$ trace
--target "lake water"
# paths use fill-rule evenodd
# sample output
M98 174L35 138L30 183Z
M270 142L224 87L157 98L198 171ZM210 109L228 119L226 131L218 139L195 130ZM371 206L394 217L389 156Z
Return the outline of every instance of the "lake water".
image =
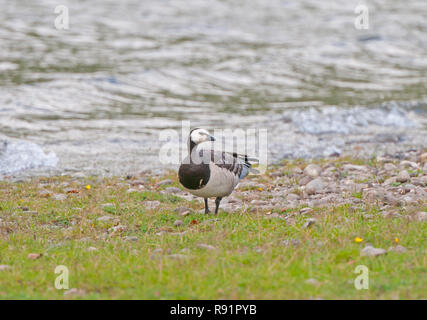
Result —
M119 174L162 167L158 162L159 134L163 129L180 129L182 120L191 120L191 125L212 128L267 128L269 157L270 162L283 158L316 157L357 152L365 156L427 147L427 5L425 0L397 1L378 0L369 2L369 29L357 30L355 24L355 2L343 0L322 1L314 0L251 0L192 0L60 1L69 9L69 30L58 30L55 26L57 1L0 1L0 175L17 174L27 169L104 174Z

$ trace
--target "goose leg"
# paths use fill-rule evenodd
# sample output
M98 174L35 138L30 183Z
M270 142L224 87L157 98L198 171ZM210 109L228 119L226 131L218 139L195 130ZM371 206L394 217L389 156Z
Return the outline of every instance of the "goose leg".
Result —
M208 207L208 199L206 198L204 198L205 206L205 214L211 213L210 212L210 211Z
M222 197L217 197L219 198L216 198L215 202L216 206L215 210L215 214L217 214L219 209L220 202L222 199Z

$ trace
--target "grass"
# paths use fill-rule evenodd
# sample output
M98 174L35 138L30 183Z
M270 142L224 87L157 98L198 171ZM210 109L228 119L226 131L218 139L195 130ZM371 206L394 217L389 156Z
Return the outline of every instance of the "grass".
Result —
M348 205L314 209L311 215L318 221L309 228L304 227L307 216L297 214L297 209L275 210L281 217L290 216L287 220L268 217L270 213L259 211L255 213L241 211L231 214L221 211L217 216L194 213L204 207L201 202L186 200L174 195L159 193L164 187L156 187L156 179L151 179L144 190L129 193L126 179L115 178L99 180L89 178L84 181L77 181L68 177L37 178L23 183L0 182L0 265L9 265L10 269L0 271L0 298L5 299L275 299L427 299L427 286L426 223L405 218L418 211L426 210L425 206L408 209L400 208L402 218L386 218L380 214L378 207L364 204L356 208ZM408 250L404 253L391 252L377 257L361 257L360 251L368 241L375 247L388 248L396 245L396 239ZM64 290L55 289L55 267L65 265L69 271L69 287L81 290L77 295L64 295ZM356 290L354 286L355 270L358 265L366 265L369 269L369 290ZM44 189L56 193L65 193L68 189L67 199L61 201L38 193ZM193 211L187 216L181 216L176 209L184 205ZM153 209L147 209L143 201L159 201L160 205ZM172 173L157 180L168 178L178 187L177 178ZM42 253L41 257L35 260L27 258L29 253ZM214 250L200 249L200 243L215 246ZM112 232L110 228L119 225L126 226L125 229ZM183 220L183 226L175 227L174 221ZM173 258L173 254L186 255L183 259ZM110 220L97 220L105 215L111 216ZM355 236L363 239L362 243L355 243ZM129 241L127 237L138 237L138 241ZM305 281L312 278L318 281L314 284ZM291 240L291 244L284 245L283 240ZM362 194L354 193L354 197L360 198ZM260 181L269 181L265 175ZM84 187L88 184L92 185L89 190ZM113 204L103 208L104 203Z

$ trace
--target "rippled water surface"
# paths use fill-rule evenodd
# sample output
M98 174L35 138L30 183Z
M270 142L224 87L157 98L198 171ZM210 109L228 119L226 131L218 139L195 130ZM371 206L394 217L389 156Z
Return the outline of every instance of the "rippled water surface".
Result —
M60 1L69 8L70 26L69 30L57 30L54 25L56 1L0 0L0 169L1 175L46 165L61 171L117 174L158 167L159 133L161 129L180 128L182 120L190 120L192 125L210 128L269 128L269 157L271 161L286 157L318 157L358 150L367 154L426 147L427 117L427 7L425 0L398 1L383 0L369 1L369 30L355 29L355 2L346 0L318 1L310 0L286 1L192 0Z

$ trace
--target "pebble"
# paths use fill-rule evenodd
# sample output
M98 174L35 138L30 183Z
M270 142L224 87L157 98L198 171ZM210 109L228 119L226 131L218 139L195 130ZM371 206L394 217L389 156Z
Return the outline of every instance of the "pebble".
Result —
M156 201L144 201L143 203L145 207L149 209L153 209L157 208L160 204L160 201L154 200Z
M43 254L37 253L31 253L27 255L27 258L33 260L39 259L42 255Z
M391 251L399 253L403 253L407 251L408 250L404 247L400 245L395 246L389 247L387 251L389 252Z
M88 246L87 251L94 252L92 251L97 251L99 250L95 247L89 247Z
M64 291L64 295L67 296L71 295L75 295L79 296L86 295L86 291L82 289L72 288L71 289Z
M397 168L394 164L390 163L386 163L384 166L384 169L387 171L393 171L397 169Z
M166 179L164 180L163 180L157 183L156 186L168 185L173 183L171 179Z
M315 211L311 208L307 207L300 209L300 214L304 215L306 214L310 214L314 212Z
M319 283L316 279L312 278L305 280L305 283L312 285L318 285Z
M173 194L180 193L181 191L182 190L176 187L167 187L166 189L165 187L165 192Z
M321 168L318 165L314 164L310 164L306 166L303 172L304 172L305 175L310 177L315 178L319 176L321 172Z
M350 164L346 164L342 166L342 169L345 171L358 171L367 172L369 171L367 167L365 166Z
M67 199L67 195L65 194L55 194L53 195L53 199L54 199L58 201L62 201Z
M419 167L417 163L405 160L403 161L401 161L400 164L401 167L411 167L413 169L419 169Z
M107 215L97 218L97 221L107 221L113 219L113 217Z
M302 186L307 185L311 180L312 182L312 177L309 176L306 176L302 177L299 181L299 185Z
M212 246L213 245L203 244L198 244L197 247L201 249L210 250L216 250L216 247Z
M321 193L324 187L324 184L322 178L316 178L308 183L305 188L305 190L309 196L310 195Z
M366 246L366 247L362 249L360 253L362 257L363 256L377 256L385 254L387 252L385 249L379 248L375 248L371 246Z
M123 240L128 241L137 241L140 239L136 236L127 236L123 238L125 239Z
M299 200L300 198L300 196L294 193L291 193L287 195L287 199L290 201L292 201Z
M396 181L399 182L404 183L410 180L410 176L408 172L405 170L401 170L403 171L400 171L396 178Z
M291 245L295 247L300 245L300 240L296 239L286 239L281 242L282 245L287 246Z

